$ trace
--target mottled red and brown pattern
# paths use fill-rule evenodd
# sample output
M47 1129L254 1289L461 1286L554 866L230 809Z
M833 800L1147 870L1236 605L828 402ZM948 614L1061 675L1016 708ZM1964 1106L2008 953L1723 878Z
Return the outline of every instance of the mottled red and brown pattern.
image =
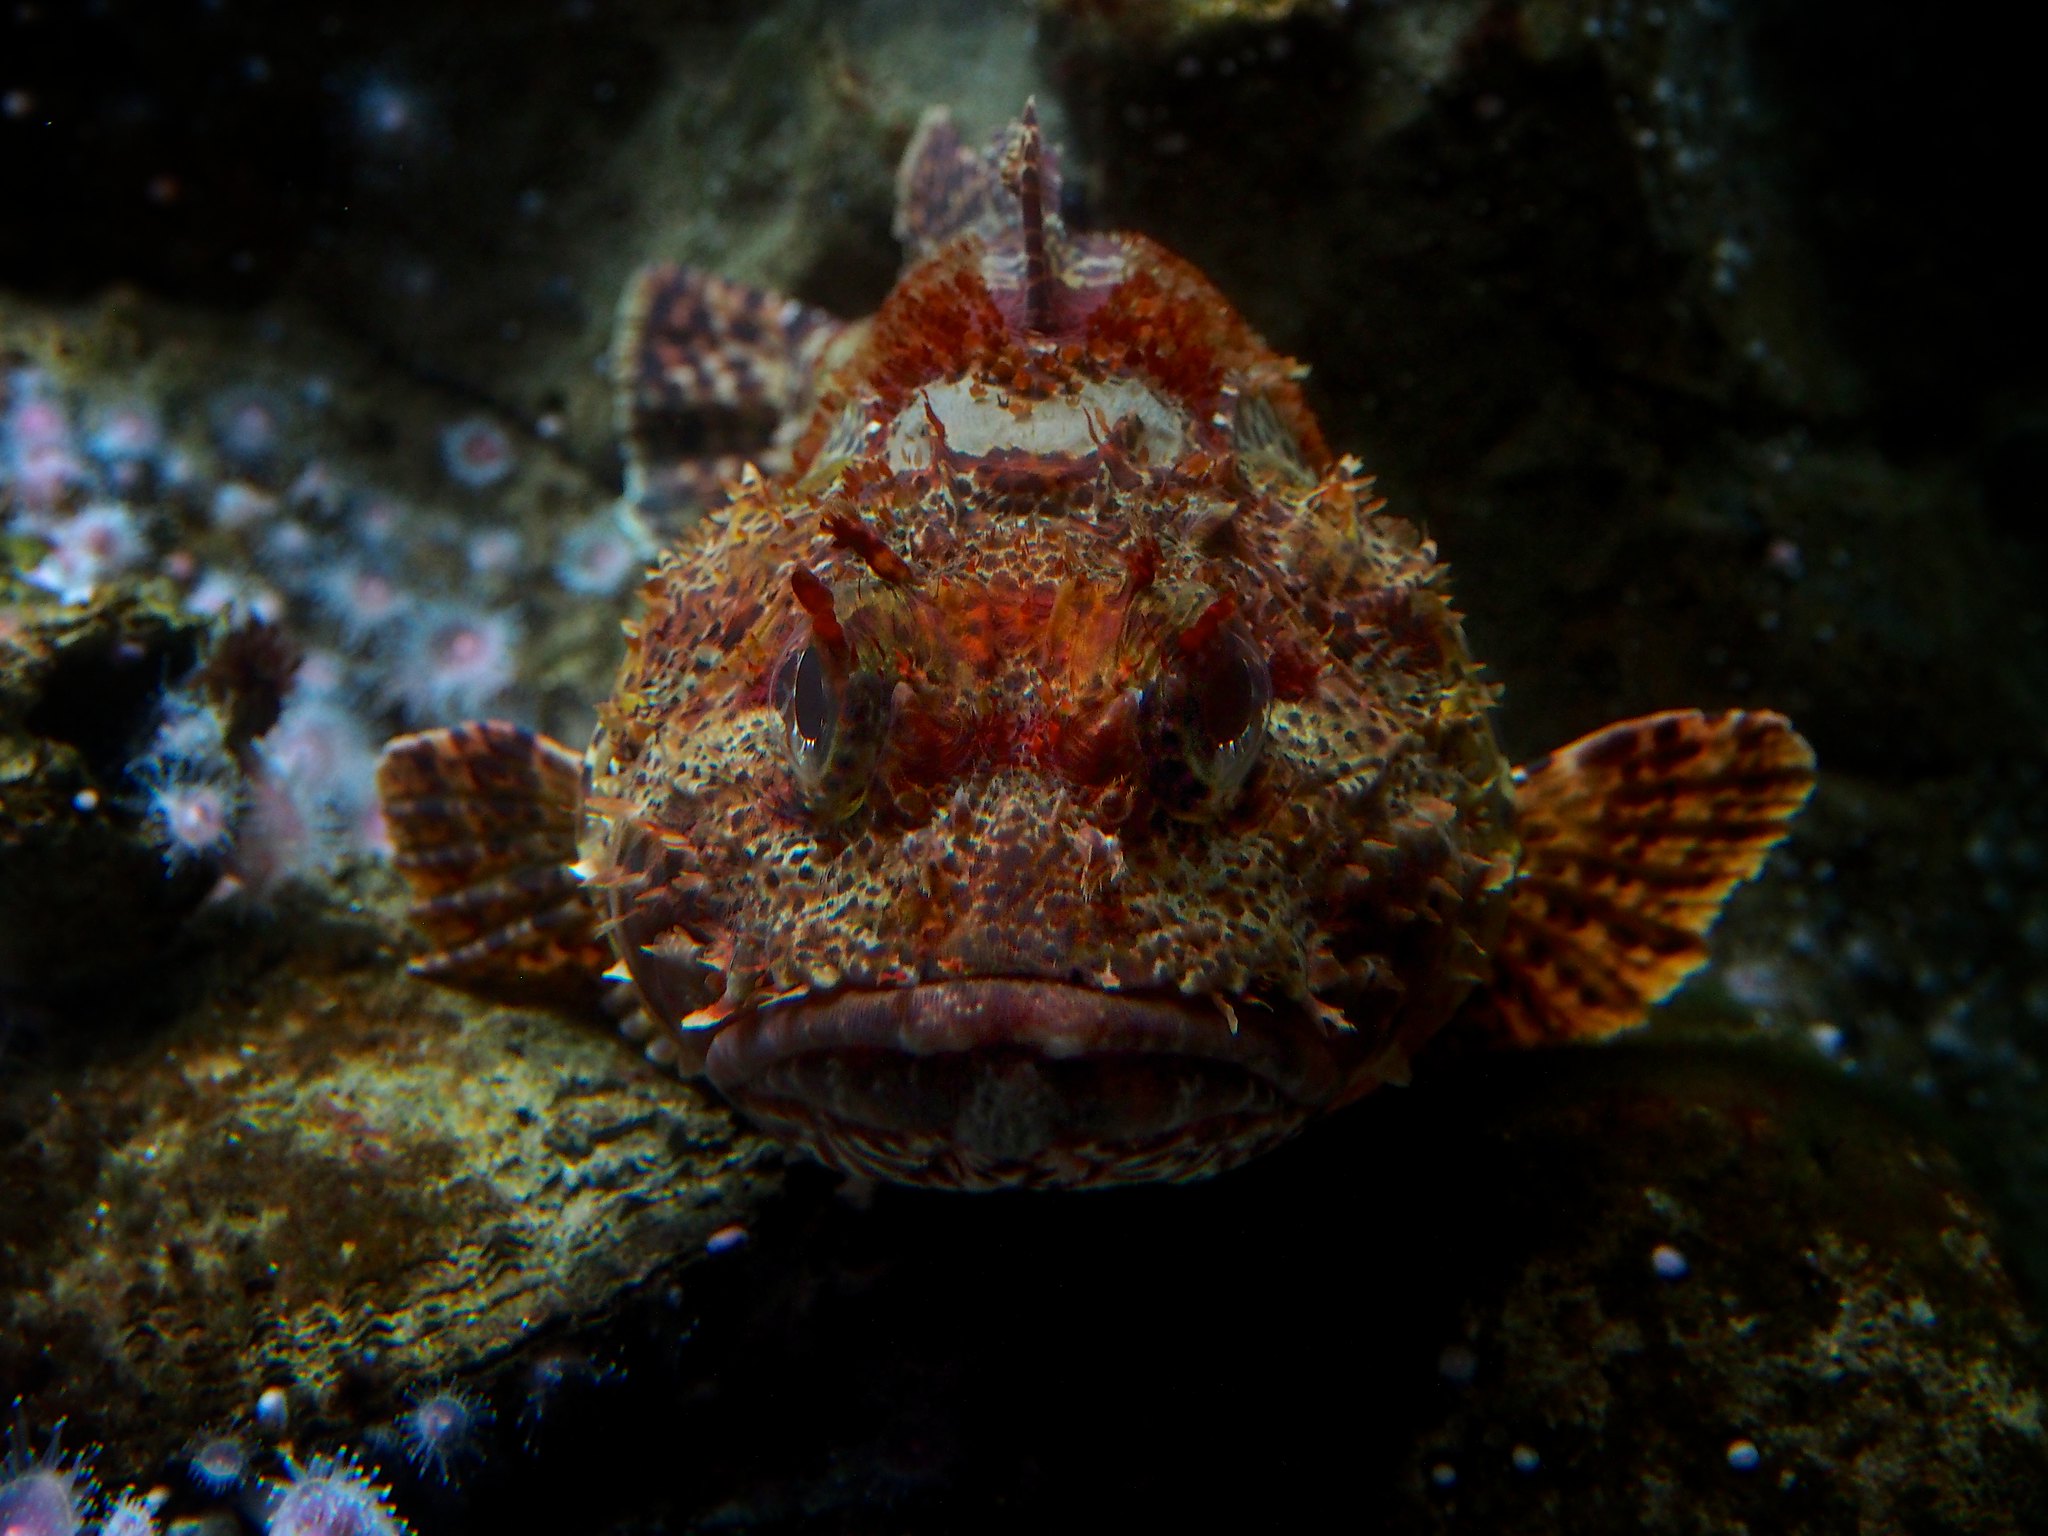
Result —
M902 173L912 264L872 321L842 333L797 307L782 330L728 317L777 314L768 301L633 303L620 350L635 448L692 440L689 412L745 375L805 396L781 473L746 469L650 574L623 668L589 751L577 873L662 1054L696 1067L755 1119L839 1167L960 1188L1185 1179L1230 1166L1389 1080L1459 1013L1506 1042L1604 1033L1633 1022L1700 962L1702 934L1731 885L1754 871L1810 784L1811 754L1776 715L1679 713L1609 729L1516 779L1487 723L1492 694L1469 653L1432 543L1384 509L1356 461L1331 456L1302 398L1299 367L1270 351L1200 273L1138 234L1067 234L1054 214L1053 172L1028 113L998 154L975 156L935 117ZM392 822L403 860L475 837L419 811L479 748L449 732L394 743ZM420 885L439 970L485 969L493 941L452 920L446 884ZM513 877L503 857L479 861L480 896L511 950L532 949L529 919L491 905ZM708 280L662 268L638 292L717 294ZM709 461L646 463L639 484L682 484Z

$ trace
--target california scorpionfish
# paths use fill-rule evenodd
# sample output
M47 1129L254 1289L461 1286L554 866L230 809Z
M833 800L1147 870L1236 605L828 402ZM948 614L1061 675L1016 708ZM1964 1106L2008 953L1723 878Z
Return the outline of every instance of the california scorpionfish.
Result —
M842 1170L961 1189L1188 1180L1236 1165L1388 1082L1439 1036L1518 1046L1602 1036L1632 1025L1704 961L1704 936L1733 886L1754 874L1812 788L1811 749L1776 713L1675 711L1615 724L1520 769L1504 761L1433 544L1383 508L1356 460L1331 455L1299 389L1304 370L1270 350L1198 271L1141 235L1070 233L1057 215L1057 166L1029 109L990 151L971 149L939 111L922 123L898 178L906 270L875 316L858 325L694 269L649 268L627 295L617 356L632 505L653 520L702 504L649 575L616 685L585 754L498 721L427 731L388 746L379 783L432 978L489 991L627 993L650 1055L700 1073L758 1124Z

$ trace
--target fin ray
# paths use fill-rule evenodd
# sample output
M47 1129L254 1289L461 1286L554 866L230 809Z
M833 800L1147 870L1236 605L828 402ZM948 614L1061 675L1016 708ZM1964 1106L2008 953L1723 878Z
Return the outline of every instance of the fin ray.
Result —
M378 791L394 846L394 863L411 889L410 919L432 947L411 962L415 973L492 996L543 997L582 1002L596 995L607 952L596 933L596 915L576 874L584 772L581 759L545 736L499 721L479 721L402 736L387 744L377 770Z
M1674 711L1611 725L1516 772L1516 809L1523 845L1506 930L1494 954L1495 982L1472 1008L1476 1027L1502 1043L1524 1045L1604 1036L1638 1023L1707 959L1706 935L1734 887L1755 874L1812 792L1814 765L1812 750L1783 717L1769 712Z
M971 230L986 230L1000 223L1001 182L992 158L964 143L947 107L935 104L923 112L898 168L893 233L904 248L906 263L924 260L956 236Z
M808 399L825 354L846 325L823 311L769 291L684 265L662 262L643 268L628 285L621 305L613 354L618 425L627 449L627 503L654 522L715 502L750 462L770 474L788 467L787 431Z
M988 242L1037 222L1036 240L1042 248L1048 228L1057 230L1061 193L1060 156L1038 131L1034 103L1027 103L1024 119L1001 130L986 148L964 143L947 107L927 107L898 166L893 233L903 246L907 264L924 260L954 239L972 232ZM1028 200L1022 190L1027 179L1029 184Z

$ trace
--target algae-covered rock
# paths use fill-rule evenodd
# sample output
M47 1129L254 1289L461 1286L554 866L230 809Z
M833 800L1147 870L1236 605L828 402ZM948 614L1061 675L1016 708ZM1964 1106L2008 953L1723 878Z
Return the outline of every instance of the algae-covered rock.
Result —
M199 1427L250 1415L266 1389L280 1389L292 1445L355 1444L376 1458L415 1521L546 1519L593 1529L938 1529L963 1508L985 1529L1038 1530L1079 1505L1104 1521L1292 1518L1364 1510L1384 1530L1885 1530L1902 1509L1945 1531L2026 1531L2048 1513L2048 1468L2035 1337L1996 1254L1987 1217L1941 1149L1822 1069L1765 1053L1650 1046L1454 1064L1227 1179L1085 1199L961 1198L884 1189L850 1202L816 1169L785 1181L779 1156L706 1096L575 1021L471 1003L401 974L391 927L370 913L305 907L215 965L175 1028L106 1041L91 1064L17 1063L0 1092L0 1372L36 1423L66 1415L112 1477L170 1476L182 1511L206 1510L169 1458ZM491 1412L454 1496L406 1466L407 1405L448 1382Z
M1396 1532L2029 1531L2048 1518L2048 1442L2034 1332L1994 1251L1987 1216L1934 1142L1805 1064L1727 1050L1640 1047L1458 1066L1339 1118L1300 1144L1209 1185L1060 1201L879 1192L867 1208L811 1204L695 1300L684 1412L664 1426L706 1454L654 1505L673 1528L891 1530L947 1528L966 1509L977 1529L1356 1526Z
M1752 890L1697 1001L1754 1018L1769 1035L1813 1042L1844 1073L1869 1086L1906 1092L1947 1116L1947 1139L2001 1215L2000 1249L2036 1296L2048 1291L2048 1096L2043 1093L2044 1032L2048 1032L2048 811L2038 762L1991 758L1964 772L1902 786L1845 774L1827 776L1784 857L1789 879Z
M1039 8L1050 43L1057 50L1073 49L1106 54L1133 53L1183 59L1222 43L1257 49L1286 34L1281 30L1292 22L1332 26L1342 21L1351 9L1346 0L1040 0Z
M1511 1113L1498 1132L1506 1177L1493 1209L1541 1224L1498 1277L1460 1300L1460 1326L1439 1363L1447 1389L1409 1451L1403 1495L1414 1529L1540 1532L1584 1529L2026 1532L2048 1520L2048 1434L2034 1328L1995 1253L1993 1225L1946 1152L1858 1102L1848 1090L1772 1071L1767 1061L1626 1055Z
M148 737L165 680L184 675L198 663L211 629L205 620L179 610L163 589L111 588L88 608L67 608L30 596L0 606L0 1001L89 993L102 1003L153 963L212 884L214 875L198 864L170 869L138 806L126 765Z
M0 1378L38 1424L65 1418L127 1476L158 1464L201 1426L249 1413L266 1387L284 1389L297 1433L359 1432L421 1383L479 1370L610 1305L655 1272L702 1253L710 1232L740 1221L775 1187L774 1155L704 1094L652 1069L612 1037L551 1016L481 1007L408 978L388 931L371 918L300 903L276 929L246 929L208 973L191 979L189 1005L174 1027L108 1041L92 1062L10 1062L0 1099Z

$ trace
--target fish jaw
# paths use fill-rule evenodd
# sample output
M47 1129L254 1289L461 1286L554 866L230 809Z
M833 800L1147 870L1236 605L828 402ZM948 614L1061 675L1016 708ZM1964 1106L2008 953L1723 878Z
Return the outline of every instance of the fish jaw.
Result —
M1301 1016L1300 1011L1169 995L1122 993L1040 978L987 977L812 994L737 1013L718 1026L704 1061L709 1080L751 1118L842 1171L930 1187L1086 1187L1199 1178L1233 1166L1293 1135L1305 1120L1355 1089L1364 1045Z

